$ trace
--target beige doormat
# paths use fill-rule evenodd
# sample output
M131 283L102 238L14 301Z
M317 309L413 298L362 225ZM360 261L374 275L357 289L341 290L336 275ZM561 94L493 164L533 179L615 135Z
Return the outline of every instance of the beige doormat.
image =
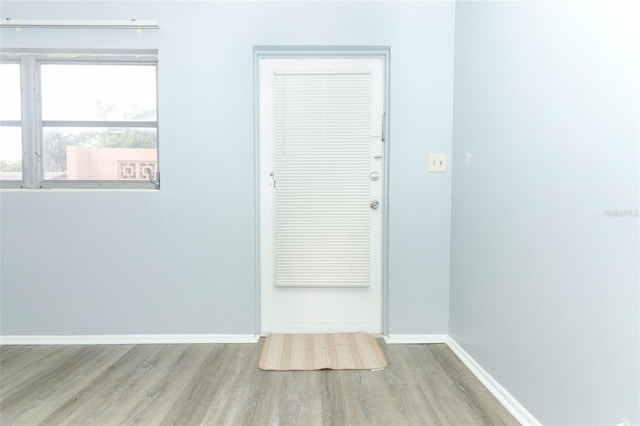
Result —
M339 334L273 334L267 337L263 345L259 360L259 368L263 370L282 371L329 369L339 370L347 370L360 369L373 370L384 369L387 365L387 360L378 343L372 335L364 333L341 333Z

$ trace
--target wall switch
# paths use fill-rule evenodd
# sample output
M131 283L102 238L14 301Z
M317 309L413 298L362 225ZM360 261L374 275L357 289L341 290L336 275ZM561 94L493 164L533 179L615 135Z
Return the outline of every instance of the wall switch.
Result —
M447 172L447 157L445 153L430 153L428 156L428 172Z

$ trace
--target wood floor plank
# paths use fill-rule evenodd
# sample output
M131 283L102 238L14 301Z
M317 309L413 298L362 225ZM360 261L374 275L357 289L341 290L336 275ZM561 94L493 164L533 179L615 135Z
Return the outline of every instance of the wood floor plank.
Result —
M42 373L60 360L65 360L72 356L72 351L76 351L82 349L77 347L45 346L26 346L24 351L15 353L15 356L3 363L1 371L3 380L0 384L1 393L0 398L7 396L7 392L2 388L5 386L15 391L15 382L23 384L32 378L38 379Z
M518 425L516 421L473 375L446 345L381 345L390 364L384 371L335 371L331 370L284 372L259 370L257 366L262 340L257 344L135 345L43 347L23 346L0 347L0 422L3 426L92 424L101 426L118 425L312 425Z
M95 406L92 414L85 419L98 425L112 424L126 424L131 418L144 412L144 408L148 408L149 402L158 396L158 389L153 386L159 381L172 373L171 367L180 355L180 346L156 345L148 345L144 347L150 356L131 374L127 378L125 382L121 383L117 392L113 392L114 397L105 399L102 403Z
M44 372L37 378L23 381L21 386L15 386L9 399L4 400L2 407L2 412L8 421L19 415L24 424L35 424L58 409L61 401L73 399L79 391L124 354L127 348L112 346L88 346L79 348L78 352L69 352L65 362L42 362L50 369ZM20 392L16 393L17 388Z
M247 425L254 403L259 393L266 391L258 386L256 371L251 368L246 368L247 365L255 366L258 362L259 351L255 349L255 345L246 344L242 345L230 345L226 361L223 360L224 367L227 371L228 377L219 389L203 417L203 424L229 424L240 422ZM269 392L270 388L265 390Z
M183 392L201 364L210 353L210 345L173 345L172 350L179 352L176 358L171 358L168 367L155 380L151 380L142 399L135 401L122 421L122 425L153 425L160 424L176 401Z
M221 344L219 345L212 345L211 352L197 370L186 387L184 392L175 402L162 423L163 424L201 424L209 406L219 392L220 389L229 378L230 372L225 362L229 362L230 352L232 352L232 345Z
M406 419L413 419L417 424L440 425L444 424L438 415L438 410L432 392L425 392L419 385L421 375L416 373L419 365L425 363L416 361L411 356L418 349L416 345L394 345L392 346L386 346L387 356L394 358L394 368L385 370L385 383L392 389L391 393L393 402L404 415ZM422 368L428 368L428 365Z
M93 380L87 383L85 387L76 394L73 398L63 402L58 409L41 421L44 425L72 424L92 424L107 411L117 409L117 405L127 396L127 391L133 381L139 378L146 362L150 360L158 349L144 345L128 346L127 351L118 359Z

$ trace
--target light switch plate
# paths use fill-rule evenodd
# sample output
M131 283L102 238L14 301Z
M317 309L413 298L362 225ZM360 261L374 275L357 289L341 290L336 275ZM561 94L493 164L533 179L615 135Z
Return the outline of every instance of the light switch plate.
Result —
M445 153L430 153L428 156L428 172L447 172L447 157Z

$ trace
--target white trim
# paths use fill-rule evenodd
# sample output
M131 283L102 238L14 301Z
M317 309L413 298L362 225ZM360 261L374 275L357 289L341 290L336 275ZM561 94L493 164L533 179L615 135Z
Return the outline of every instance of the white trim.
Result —
M530 413L504 388L485 370L451 337L447 336L445 342L454 353L476 377L505 408L512 415L524 426L539 426L542 424L536 420L534 416Z
M429 334L425 335L403 334L395 335L391 334L391 335L384 336L384 339L387 344L428 344L447 343L448 336L444 334Z
M110 344L178 344L201 343L257 343L260 336L249 334L152 334L150 335L8 335L0 336L0 345L87 345Z

